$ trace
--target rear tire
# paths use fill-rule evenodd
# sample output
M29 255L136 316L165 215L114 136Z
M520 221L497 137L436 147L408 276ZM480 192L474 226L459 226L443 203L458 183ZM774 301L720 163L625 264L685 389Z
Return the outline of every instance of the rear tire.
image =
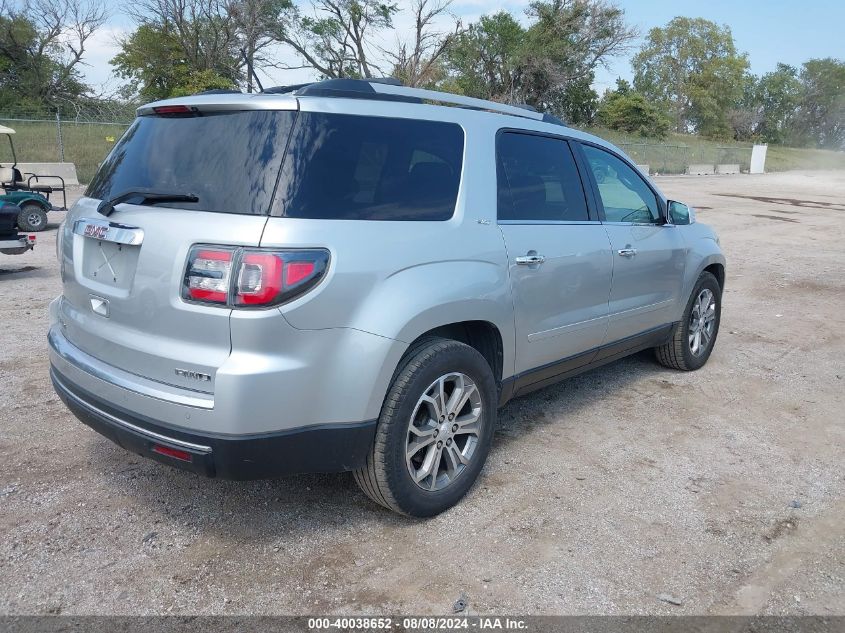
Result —
M454 340L432 338L410 348L395 374L381 411L373 446L364 466L353 473L356 482L372 500L398 513L418 517L434 516L456 504L473 485L484 464L491 445L496 417L497 389L491 368L483 356L474 348Z
M44 230L47 226L48 218L47 213L40 205L33 203L28 203L21 206L21 212L19 213L17 223L20 230L31 232L39 232Z
M708 272L702 272L687 303L682 319L674 328L671 339L665 344L654 349L659 363L670 368L683 371L693 371L702 367L708 360L716 341L720 323L721 303L721 288L715 276Z

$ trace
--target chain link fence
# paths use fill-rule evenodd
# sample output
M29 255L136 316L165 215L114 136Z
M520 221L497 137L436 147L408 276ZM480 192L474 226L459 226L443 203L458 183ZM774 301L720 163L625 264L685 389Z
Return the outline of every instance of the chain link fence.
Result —
M70 102L65 106L54 110L38 108L8 108L0 111L0 125L12 128L16 133L13 138L18 162L71 162L75 164L80 182L87 183L93 176L98 166L130 124L135 115L135 105L106 103L88 104L75 104ZM0 165L11 161L11 149L5 139L0 139Z
M751 147L723 147L708 145L699 145L659 144L643 142L623 142L618 144L638 165L648 165L652 174L681 174L686 173L688 166L696 164L715 165L738 165L741 171L748 172L750 165Z

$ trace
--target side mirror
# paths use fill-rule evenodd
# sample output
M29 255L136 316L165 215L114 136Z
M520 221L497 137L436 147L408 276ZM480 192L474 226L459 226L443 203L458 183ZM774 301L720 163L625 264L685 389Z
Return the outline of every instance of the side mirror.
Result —
M675 225L688 225L695 222L695 216L694 209L682 203L675 201L669 201L668 206L668 214L670 222Z

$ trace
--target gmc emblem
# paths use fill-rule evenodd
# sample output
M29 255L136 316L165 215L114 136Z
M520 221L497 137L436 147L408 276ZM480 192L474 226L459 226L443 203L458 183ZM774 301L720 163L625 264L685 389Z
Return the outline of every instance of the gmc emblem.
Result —
M101 239L105 238L109 231L109 227L100 225L91 224L87 224L84 228L84 236L90 237L97 239Z

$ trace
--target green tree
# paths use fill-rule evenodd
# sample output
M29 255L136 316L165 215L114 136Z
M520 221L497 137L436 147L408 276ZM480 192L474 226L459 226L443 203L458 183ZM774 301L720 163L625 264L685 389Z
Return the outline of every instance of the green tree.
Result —
M639 134L640 136L660 139L665 138L669 130L670 122L667 116L641 94L631 89L627 81L618 78L616 90L606 92L603 97L597 113L597 119L603 125L609 128Z
M6 104L59 107L88 93L90 89L83 81L79 69L84 59L90 38L103 23L107 14L98 0L23 0L0 3L0 103Z
M845 149L845 62L831 58L812 59L804 63L799 76L803 92L795 119L795 134L806 144L813 144L823 148L836 149Z
M377 0L313 0L307 14L294 4L285 14L275 35L277 41L290 47L303 61L303 67L313 67L321 76L331 78L366 78L382 76L383 72L373 60L374 52L370 43L376 33L393 27L393 18L399 9L397 4Z
M664 27L652 29L640 51L633 57L634 87L648 99L663 104L672 115L675 130L681 132L694 131L709 137L721 137L730 135L728 113L741 99L748 66L747 56L737 52L730 28L699 18L676 17Z
M232 0L226 4L228 15L234 27L234 33L240 53L246 66L245 72L247 92L252 92L258 86L254 86L254 72L257 67L275 65L264 52L276 43L279 33L283 31L286 16L293 10L292 0Z
M761 112L761 121L759 129L759 135L763 140L773 143L785 143L795 140L794 135L797 111L802 99L804 89L798 77L798 70L794 67L779 62L775 71L763 75L756 86L756 96Z
M525 28L509 13L501 12L482 18L457 37L447 54L451 83L466 95L514 103L525 103L540 110L561 115L571 122L590 122L595 111L597 96L590 86L597 66L607 63L609 58L625 50L636 33L625 25L623 11L601 0L552 0L533 2L527 11L531 23Z
M525 30L509 12L502 11L483 17L458 36L447 53L451 82L460 93L474 97L504 101L514 101L517 97L522 51L524 46Z
M172 31L151 23L141 25L121 43L121 51L110 62L119 76L130 81L125 90L126 97L137 96L146 101L190 94L213 88L232 88L236 84L231 70L238 62L232 55L226 65L226 75L215 69L197 67L186 54L178 36Z

